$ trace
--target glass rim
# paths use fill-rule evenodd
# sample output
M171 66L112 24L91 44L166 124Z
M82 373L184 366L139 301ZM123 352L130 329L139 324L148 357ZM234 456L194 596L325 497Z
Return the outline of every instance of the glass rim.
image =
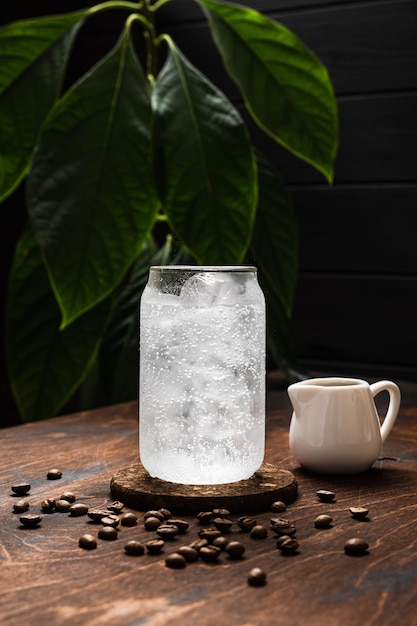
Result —
M150 271L156 271L165 272L171 270L193 272L257 272L257 267L250 265L224 265L220 266L206 265L152 265L150 267Z

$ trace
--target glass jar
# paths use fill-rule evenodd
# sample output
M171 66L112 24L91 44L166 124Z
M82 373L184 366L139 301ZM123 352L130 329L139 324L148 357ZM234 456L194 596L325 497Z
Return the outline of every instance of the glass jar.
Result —
M265 438L265 300L257 280L257 268L249 266L154 266L150 268L148 283L141 298L140 318L139 442L141 462L151 476L181 484L222 484L250 478L263 462Z

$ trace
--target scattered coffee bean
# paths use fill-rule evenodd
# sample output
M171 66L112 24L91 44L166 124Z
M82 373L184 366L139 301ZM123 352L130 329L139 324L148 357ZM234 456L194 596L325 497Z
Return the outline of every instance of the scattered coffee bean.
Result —
M326 514L321 514L316 517L314 521L314 526L319 529L326 529L330 527L332 523L333 520L331 516Z
M169 555L168 555L165 560L165 565L170 568L176 569L180 569L185 567L186 565L186 560L183 555L182 555L178 553L173 553Z
M254 539L262 539L266 538L268 534L268 530L266 526L258 524L251 529L250 533L250 537Z
M121 513L124 507L124 505L122 502L118 501L114 501L114 502L110 504L107 508L110 511L117 514Z
M178 527L174 525L162 524L156 529L156 533L157 533L159 537L165 540L171 540L175 538L178 534L179 532Z
M43 512L48 513L52 513L55 509L55 499L51 498L45 498L41 503L41 508Z
M346 542L344 547L345 553L351 555L355 556L362 555L367 552L369 546L367 542L360 538L357 537L350 539Z
M30 484L26 483L18 483L20 484L16 484L12 485L11 490L17 495L26 495L30 490Z
M76 497L74 493L69 491L66 491L61 494L60 499L65 500L66 500L72 504L73 503L76 501Z
M335 493L331 491L323 489L319 489L317 492L317 496L320 501L326 502L330 502L334 500L335 498Z
M226 546L225 550L231 559L240 559L243 555L245 551L245 547L242 542L236 541L230 541Z
M181 546L177 551L177 553L182 555L187 562L194 562L198 560L199 556L199 555L198 551L194 548L190 546L184 545L186 546Z
M21 515L19 519L22 525L32 528L36 527L40 524L42 520L42 516L40 515L26 513L28 514Z
M221 550L225 550L225 549L227 545L230 541L227 537L223 536L218 536L220 537L217 537L213 540L212 545L214 545L220 548Z
M109 512L102 509L93 509L95 508L89 510L87 514L89 518L93 521L97 523L101 521L102 518L107 516Z
M208 543L211 544L216 538L221 536L221 531L215 528L205 528L198 531L198 536L202 539L207 539Z
M357 519L364 519L368 516L369 510L363 507L350 507L349 510L352 516Z
M199 552L201 548L206 546L210 544L209 543L207 539L200 539L193 541L190 545L190 546Z
M267 580L267 575L265 571L260 568L256 567L251 569L248 575L247 580L248 584L252 586L262 586L266 584Z
M276 513L285 512L287 508L285 503L281 501L276 501L271 504L270 511Z
M163 550L165 543L162 539L155 539L148 541L145 545L147 550L149 554L157 554Z
M274 532L279 535L285 535L294 536L296 533L296 529L295 525L288 520L283 518L273 518L269 521Z
M122 526L131 527L137 524L137 517L134 513L130 512L125 512L127 513L123 513L120 517L120 522Z
M295 538L291 536L281 536L277 541L277 547L282 553L287 554L294 553L298 550L299 546L299 542Z
M163 516L165 520L171 519L172 515L171 511L166 508L162 508L158 510Z
M213 562L219 558L221 552L220 548L211 544L204 546L199 550L199 555L203 561L209 562Z
M230 531L233 524L232 520L229 519L225 517L217 517L213 519L213 523L217 530L221 531L222 532L228 532Z
M47 473L47 479L50 480L57 480L62 478L62 471L56 468L52 468L54 469L50 469Z
M109 526L115 528L119 526L120 522L120 518L116 515L108 515L101 518L100 523L104 526Z
M30 506L29 501L25 500L21 499L23 500L20 500L14 504L13 505L13 512L16 513L23 513L27 511L28 511Z
M151 517L154 517L158 519L162 522L166 521L165 520L164 514L161 511L157 510L150 510L144 513L144 520L145 520Z
M80 503L75 503L70 505L69 512L71 516L76 517L80 516L87 515L89 508L86 504Z
M145 548L143 544L136 540L131 540L126 543L124 547L124 551L128 554L134 556L140 556L144 554L145 550Z
M244 532L250 532L257 524L256 520L254 518L247 516L242 516L238 518L237 523L240 529Z
M216 508L212 510L213 517L224 518L229 518L230 516L230 512L228 509L224 508Z
M197 519L201 525L206 525L210 524L213 518L213 514L212 511L202 511L197 514Z
M98 532L98 537L101 539L112 541L118 538L118 532L115 527L109 526L103 526Z
M149 516L151 517L147 517L144 521L144 526L146 530L150 531L154 531L161 526L162 521L158 518L153 516Z
M71 506L73 506L69 501L60 499L55 501L55 510L62 513L67 512L70 510Z
M86 534L82 535L79 539L79 547L80 547L87 550L91 550L97 548L97 541L95 537L91 534Z
M183 534L187 531L189 527L189 523L185 520L181 519L176 519L170 518L172 519L167 520L165 524L177 526L179 534Z

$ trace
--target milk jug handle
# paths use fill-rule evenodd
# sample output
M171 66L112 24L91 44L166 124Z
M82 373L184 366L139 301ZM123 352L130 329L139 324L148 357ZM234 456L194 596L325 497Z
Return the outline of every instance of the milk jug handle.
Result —
M392 428L396 419L400 406L401 395L398 387L394 382L384 380L383 381L379 381L370 385L372 396L374 397L379 393L383 391L388 391L390 400L387 412L381 427L381 441L384 442Z

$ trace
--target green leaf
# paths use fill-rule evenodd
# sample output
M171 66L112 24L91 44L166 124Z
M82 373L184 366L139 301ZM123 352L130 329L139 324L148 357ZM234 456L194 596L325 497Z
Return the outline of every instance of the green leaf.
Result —
M212 0L196 0L206 11L214 41L222 57L225 67L242 92L246 106L259 126L287 149L317 168L331 182L338 139L337 105L327 70L315 55L289 30L252 9L230 3L223 3Z
M279 297L283 308L287 315L291 315L292 306L298 275L298 233L296 220L291 198L279 174L265 158L258 153L258 169L259 191L258 209L251 244L251 250L256 259L257 266L262 272L269 286Z
M158 180L161 199L172 229L200 263L213 264L240 263L249 244L257 200L256 165L246 128L238 112L222 93L186 59L169 39L168 57L165 64L157 78L153 93L153 103L155 114L154 138Z
M41 126L59 94L69 53L76 35L84 20L86 10L66 15L14 22L0 30L0 202L12 192L26 174L31 155Z
M145 79L126 28L113 50L58 102L47 121L34 157L33 167L28 178L28 207L37 237L45 259L52 286L63 315L62 326L66 325L110 294L119 283L139 251L154 222L158 205L153 176L150 141L151 107Z
M6 315L6 347L11 384L23 421L33 421L52 417L63 407L85 376L95 358L102 333L110 312L110 302L106 301L90 311L63 331L59 330L60 312L50 286L39 248L31 230L27 230L18 243L11 272Z

